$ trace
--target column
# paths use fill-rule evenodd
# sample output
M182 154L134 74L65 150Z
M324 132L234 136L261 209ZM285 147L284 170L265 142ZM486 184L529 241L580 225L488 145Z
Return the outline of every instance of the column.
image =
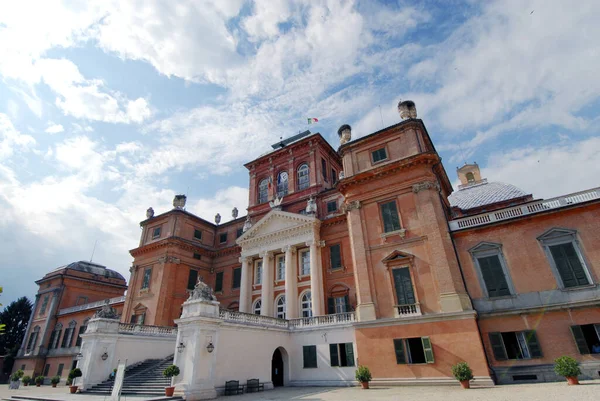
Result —
M239 307L239 311L246 313L251 313L251 302L252 284L251 286L252 278L252 259L247 257L241 257L240 261L242 265L241 269L241 275Z
M319 267L318 258L320 254L320 249L318 246L318 241L313 240L306 243L310 248L310 280L311 286L312 308L313 316L318 316L323 315L323 303L321 287L322 287L321 275L319 273Z
M296 253L296 246L288 245L281 249L285 254L285 285L286 307L286 315L287 319L293 319L299 317L298 299L297 280L298 276L297 272Z
M261 283L262 287L261 300L261 315L273 317L274 315L273 311L274 307L274 293L273 282L274 278L273 274L274 270L274 260L272 251L267 251L260 254L263 260L262 275Z

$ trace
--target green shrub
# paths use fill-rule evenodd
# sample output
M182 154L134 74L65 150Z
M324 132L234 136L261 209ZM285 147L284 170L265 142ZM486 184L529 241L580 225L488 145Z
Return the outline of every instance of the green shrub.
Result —
M176 376L178 376L180 373L180 369L175 365L170 365L163 371L163 375L166 377L170 378Z
M17 372L13 373L10 377L11 381L19 381L19 376Z
M31 383L31 377L29 376L23 376L22 379L23 384L27 384Z
M73 379L72 378L68 378L66 381L66 385L69 386L71 386L73 382Z
M368 382L372 380L372 376L368 367L364 366L358 366L357 371L356 369L355 376L356 380L362 383L364 382Z
M51 384L56 384L60 383L61 377L59 376L53 376L51 380Z
M451 367L452 373L453 375L458 381L471 380L473 379L473 374L471 369L467 363L465 362L460 362Z
M578 363L574 358L567 356L563 356L558 358L554 362L554 370L558 375L566 377L578 377L581 373Z
M35 379L35 383L36 385L40 384L39 385L43 384L45 377L43 376L37 376Z
M24 375L24 371L20 369L16 371L15 374L17 374L17 375L19 379L23 377Z
M71 370L68 376L68 378L73 379L77 378L82 376L82 373L80 369L78 368L74 368L76 369Z

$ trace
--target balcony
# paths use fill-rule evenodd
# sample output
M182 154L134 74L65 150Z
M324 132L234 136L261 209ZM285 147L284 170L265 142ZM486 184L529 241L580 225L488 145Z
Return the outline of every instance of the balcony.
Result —
M230 311L222 309L219 316L222 320L235 323L248 324L252 325L273 327L278 328L292 330L307 328L316 328L354 323L356 319L354 312L349 312L334 314L311 317L292 319L289 320L254 314L234 311Z
M177 337L177 327L152 326L148 325L143 325L124 323L119 323L118 334L135 335L141 336L160 337Z
M410 304L396 305L394 306L395 310L396 318L400 318L419 316L423 315L422 314L419 302L414 304Z
M59 347L61 348L55 348L48 350L47 354L46 355L47 357L62 356L69 356L76 355L80 352L80 347L78 346L72 346L74 347L65 348Z
M453 220L449 222L450 230L455 231L488 224L523 216L535 214L547 211L577 204L600 199L600 187L588 190L574 193L554 198L533 202L518 206L503 209L468 217Z
M294 319L289 320L289 328L292 329L308 328L328 326L344 324L350 324L356 321L355 314L354 312L344 312L346 313L341 313L326 315Z

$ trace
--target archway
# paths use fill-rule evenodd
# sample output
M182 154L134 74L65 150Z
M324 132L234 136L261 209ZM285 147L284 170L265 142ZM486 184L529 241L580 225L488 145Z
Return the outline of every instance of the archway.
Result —
M290 373L287 371L288 363L288 355L285 349L279 346L273 353L272 360L271 379L274 387L278 387L283 386L288 383L287 377Z

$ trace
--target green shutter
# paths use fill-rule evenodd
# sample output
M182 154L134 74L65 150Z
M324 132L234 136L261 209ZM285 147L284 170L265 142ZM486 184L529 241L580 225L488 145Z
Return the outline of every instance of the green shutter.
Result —
M397 364L406 364L406 360L404 350L404 343L402 339L395 339L393 340Z
M494 333L489 333L489 337L495 359L499 361L506 360L508 359L504 345L501 333L497 332L492 332Z
M342 267L341 262L341 248L340 244L335 244L337 245L330 246L330 257L331 269L337 269Z
M303 346L303 360L304 368L311 368L316 367L316 352L312 352L316 350L316 346Z
M353 347L353 343L346 343L345 346L345 350L346 356L347 366L355 366L354 356Z
M334 314L336 313L335 308L335 302L334 298L330 297L328 299L328 314Z
M396 231L400 229L400 224L395 201L391 201L381 205L381 209L382 217L384 225L384 231L387 232Z
M548 247L555 262L556 267L566 288L590 284L585 273L584 269L572 243L566 243Z
M54 340L56 335L56 330L53 330L51 333L48 345L48 349L52 349L53 347Z
M218 272L216 275L215 292L219 292L222 291L223 287L223 272Z
M344 312L350 312L351 310L351 306L349 300L349 295L345 295L344 298L344 302L345 308Z
M187 289L189 290L193 290L198 280L198 271L193 269L190 269L188 278Z
M506 278L498 255L493 255L493 256L477 258L481 272L489 297L497 297L510 295L510 292Z
M576 344L580 354L590 354L590 351L583 333L581 326L577 325L575 326L571 326L570 328Z
M526 331L524 332L528 347L530 352L531 358L540 358L544 355L542 355L541 347L538 340L537 336L536 331L532 330L530 331Z
M392 270L395 288L397 297L398 305L412 304L416 304L412 282L411 280L409 268L400 268L398 269L394 269Z
M331 344L329 345L330 351L330 356L331 366L339 366L339 360L338 349L338 345L336 344Z
M422 337L421 339L423 347L425 358L427 363L434 363L434 356L432 348L432 345L429 337Z
M238 288L240 287L241 279L241 268L237 268L233 269L233 277L232 288Z

